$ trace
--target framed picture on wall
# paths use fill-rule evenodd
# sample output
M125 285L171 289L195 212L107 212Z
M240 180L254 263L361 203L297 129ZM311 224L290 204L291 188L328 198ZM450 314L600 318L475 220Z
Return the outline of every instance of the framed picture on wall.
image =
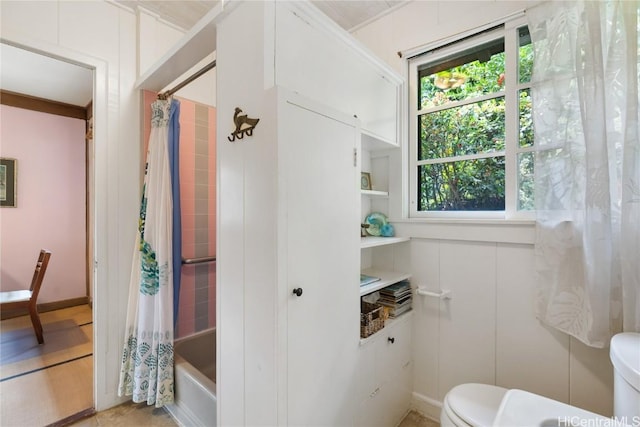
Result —
M17 207L17 160L8 158L0 158L0 207Z
M366 172L361 172L361 190L372 190L371 178L370 173Z

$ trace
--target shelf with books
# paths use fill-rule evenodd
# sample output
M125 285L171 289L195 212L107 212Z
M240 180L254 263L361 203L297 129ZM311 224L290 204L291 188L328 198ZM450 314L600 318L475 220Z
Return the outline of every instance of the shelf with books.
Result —
M409 275L401 273L384 271L373 269L369 269L361 271L361 282L371 282L361 287L361 302L367 302L372 306L376 306L382 309L384 313L382 317L382 329L386 329L386 327L392 325L395 320L402 318L407 314L412 311L413 291L409 282ZM362 328L367 325L362 323L364 318L361 312L361 343L372 336L378 334L379 330L375 330L371 333L364 329L364 334Z
M379 297L376 303L383 306L390 319L396 318L400 316L404 313L412 309L412 302L413 298L411 285L408 280L401 281L383 288L379 292Z
M362 284L363 275L379 279L367 284L360 286L360 295L363 296L379 290L383 288L411 277L409 273L393 271L389 271L372 268L361 270L361 282Z

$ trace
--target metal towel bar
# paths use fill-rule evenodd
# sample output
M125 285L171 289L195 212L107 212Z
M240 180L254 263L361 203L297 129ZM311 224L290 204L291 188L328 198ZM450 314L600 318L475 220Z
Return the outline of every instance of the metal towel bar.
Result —
M182 259L182 263L183 265L192 264L196 264L210 262L215 262L217 257L213 256L206 256L208 257L192 258Z

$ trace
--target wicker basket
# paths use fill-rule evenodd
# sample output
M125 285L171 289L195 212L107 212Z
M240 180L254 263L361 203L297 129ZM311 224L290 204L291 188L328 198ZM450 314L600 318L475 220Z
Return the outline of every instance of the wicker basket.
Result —
M361 301L361 317L360 334L361 338L366 338L383 328L385 320L383 313L383 307L377 304L373 304Z

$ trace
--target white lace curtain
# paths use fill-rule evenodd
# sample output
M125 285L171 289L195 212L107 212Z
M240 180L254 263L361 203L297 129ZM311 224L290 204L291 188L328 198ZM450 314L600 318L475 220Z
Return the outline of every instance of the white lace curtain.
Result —
M585 1L546 2L527 11L534 52L534 66L532 90L536 152L535 175L537 221L536 238L536 264L538 276L537 315L544 322L575 337L589 346L602 348L608 346L611 336L620 331L640 331L640 165L638 75L639 1Z

